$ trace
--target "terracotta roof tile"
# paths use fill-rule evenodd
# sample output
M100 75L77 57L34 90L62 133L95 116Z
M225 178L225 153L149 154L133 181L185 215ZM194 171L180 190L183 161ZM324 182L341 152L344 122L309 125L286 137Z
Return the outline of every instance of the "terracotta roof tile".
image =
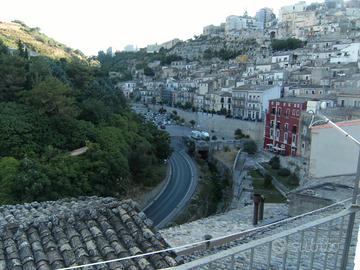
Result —
M168 244L152 226L152 222L138 209L136 203L129 201L120 201L113 198L82 197L77 199L69 199L47 202L36 202L19 205L10 205L0 206L0 269L29 269L46 270L84 264L135 255L167 248ZM175 253L165 253L101 265L87 269L98 269L133 270L142 269L147 270L170 267L176 265Z

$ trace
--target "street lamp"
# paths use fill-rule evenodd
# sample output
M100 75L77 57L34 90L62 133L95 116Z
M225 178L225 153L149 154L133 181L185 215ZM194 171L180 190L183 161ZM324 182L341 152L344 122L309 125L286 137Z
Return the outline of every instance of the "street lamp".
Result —
M349 216L349 218L344 246L343 254L341 264L341 270L346 270L347 262L348 264L349 251L351 243L354 225L355 223L356 212L352 212ZM318 113L316 115L323 119L321 120L314 121L315 117L315 112L311 110L308 112L313 114L309 128L320 122L324 122L331 125L336 129L341 132L344 136L354 142L360 148L360 141L355 138L343 129L330 120L329 118L322 114ZM359 190L360 176L360 149L359 150L358 161L356 175L354 182L354 188L352 198L351 202L353 206L357 204L357 198Z

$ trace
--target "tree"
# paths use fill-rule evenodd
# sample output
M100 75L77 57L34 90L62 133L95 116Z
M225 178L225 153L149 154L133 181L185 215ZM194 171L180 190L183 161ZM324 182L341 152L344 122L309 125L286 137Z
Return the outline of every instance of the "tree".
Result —
M49 127L46 119L42 119L37 113L23 105L14 103L0 103L0 156L12 156L18 158L22 158L25 154L30 155L41 152L41 145L49 142L48 138L53 136L52 131Z
M295 38L287 38L289 39L284 39L280 40L274 39L271 44L273 50L278 51L290 50L294 50L298 48L302 48L304 45L303 41L300 40Z
M76 106L74 97L71 96L71 88L63 83L59 80L52 76L48 76L45 80L35 85L33 89L22 93L22 96L25 103L35 108L39 113L44 114L48 116L73 117L77 115L78 111Z
M280 160L278 156L275 156L271 158L269 162L269 165L273 168L271 169L276 169L276 170L280 168Z
M10 195L11 187L11 180L18 172L19 167L20 163L19 161L12 157L4 157L0 159L0 202L1 204L5 204L12 203L12 200Z
M272 184L272 176L270 174L266 174L264 178L264 186L265 188L269 188Z
M0 40L0 55L3 54L9 54L9 51L7 46Z
M17 100L17 95L25 89L26 81L26 71L25 67L26 61L22 58L17 56L13 56L4 54L0 54L0 101L13 101Z
M244 151L249 154L255 154L257 151L257 146L255 142L251 140L244 143Z
M94 98L90 98L82 102L80 106L81 109L80 118L84 120L90 121L94 123L99 123L103 120L105 120L109 118L111 114L111 111L109 107L102 101Z
M144 75L152 77L156 75L155 74L154 71L149 67L147 65L144 69Z
M47 58L39 56L40 57L35 57L30 59L29 62L29 68L28 77L30 80L30 84L29 89L31 88L35 85L46 79L47 77L52 75L52 68L50 60Z
M236 140L239 140L245 137L245 133L244 135L241 129L236 129L234 133L234 136Z
M70 62L65 62L63 66L66 73L72 86L77 89L84 89L90 82L94 80L94 71L87 62L82 61L75 57L70 60Z

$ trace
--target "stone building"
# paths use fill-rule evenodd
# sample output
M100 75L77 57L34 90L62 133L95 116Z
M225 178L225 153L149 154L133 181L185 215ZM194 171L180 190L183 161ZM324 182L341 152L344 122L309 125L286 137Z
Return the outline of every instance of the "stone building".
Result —
M281 87L277 86L250 85L244 85L235 88L232 90L233 100L233 115L238 118L242 119L262 121L267 110L268 110L269 100L279 98L281 95Z
M300 121L302 112L306 112L308 99L297 97L284 97L284 98L272 100L269 103L269 109L266 115L264 145L264 149L270 151L288 156L295 156L300 155L299 139L300 135Z

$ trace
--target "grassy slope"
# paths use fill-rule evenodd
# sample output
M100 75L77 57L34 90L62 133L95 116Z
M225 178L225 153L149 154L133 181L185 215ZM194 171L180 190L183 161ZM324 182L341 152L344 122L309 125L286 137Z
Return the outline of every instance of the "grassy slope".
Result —
M20 40L30 48L35 51L42 55L57 59L62 58L66 58L77 57L81 59L87 58L79 51L75 51L68 47L54 40L39 32L39 28L31 28L25 25L26 24L11 22L12 23L4 22L0 22L0 40L4 42L9 48L17 48L17 41Z

